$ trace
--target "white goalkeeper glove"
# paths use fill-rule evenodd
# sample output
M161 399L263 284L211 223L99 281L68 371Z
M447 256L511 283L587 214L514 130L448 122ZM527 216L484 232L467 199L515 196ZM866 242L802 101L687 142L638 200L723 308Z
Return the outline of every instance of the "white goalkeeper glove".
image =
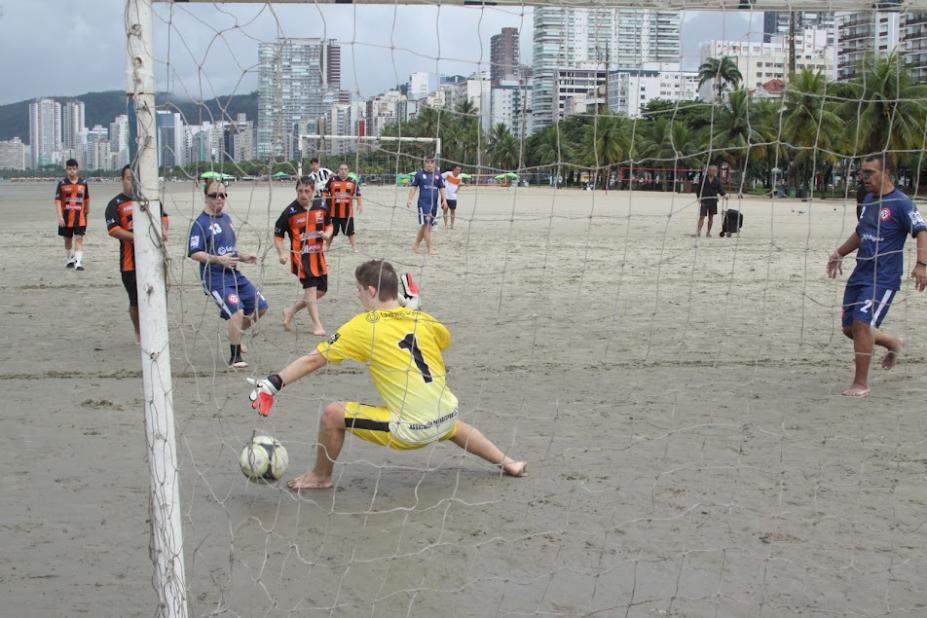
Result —
M273 374L264 379L256 380L249 378L247 379L254 387L249 396L252 409L257 410L261 415L267 417L274 403L275 397L283 387L283 382L278 374Z
M414 310L419 310L421 305L419 290L412 277L412 273L404 273L399 277L400 291L398 302L402 306Z

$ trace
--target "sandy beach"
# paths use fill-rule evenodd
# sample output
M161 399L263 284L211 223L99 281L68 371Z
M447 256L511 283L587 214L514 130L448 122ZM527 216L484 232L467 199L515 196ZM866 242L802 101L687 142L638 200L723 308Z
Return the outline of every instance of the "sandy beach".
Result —
M279 312L301 293L297 281L275 258L272 223L295 195L291 184L236 183L230 189L229 210L237 226L239 248L267 259L241 267L271 303L268 316L246 335L250 370L228 370L225 325L200 287L194 263L184 257L190 221L202 210L202 192L189 183L167 184L164 204L171 217L169 311L190 616L632 616L922 616L927 614L927 377L927 299L906 280L882 327L908 340L901 364L889 373L874 365L870 398L841 398L852 377L852 344L840 333L840 301L852 259L837 282L825 277L825 259L855 226L853 202L744 199L744 230L731 238L692 238L698 208L691 194L463 187L456 230L435 229L436 257L411 253L416 224L404 188L364 187L365 210L357 222L359 255L339 236L329 254L329 294L319 305L328 332L359 312L352 271L364 259L383 257L416 275L426 309L448 325L455 340L445 357L463 418L530 467L527 479L511 479L447 443L409 453L388 451L349 437L335 471L335 489L302 494L250 484L238 470L237 454L255 429L272 435L288 446L291 475L311 465L319 413L330 400L378 400L362 365L335 365L285 390L268 419L248 408L246 377L264 376L318 345L302 312L295 333L282 329ZM103 211L119 184L94 184L83 272L68 271L55 226L52 184L0 184L0 307L5 316L0 360L5 422L0 441L3 498L0 502L0 614L11 616L153 616L158 599L152 587L140 362L118 269L118 243L106 235ZM904 272L911 271L913 242L907 242Z

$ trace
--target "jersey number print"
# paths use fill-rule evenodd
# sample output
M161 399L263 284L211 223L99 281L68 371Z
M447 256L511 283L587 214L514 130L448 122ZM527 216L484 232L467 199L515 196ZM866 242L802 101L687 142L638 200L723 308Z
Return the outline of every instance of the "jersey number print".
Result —
M424 382L429 383L433 381L429 368L420 349L417 344L414 333L408 333L397 345L402 349L409 350L417 367L422 375Z

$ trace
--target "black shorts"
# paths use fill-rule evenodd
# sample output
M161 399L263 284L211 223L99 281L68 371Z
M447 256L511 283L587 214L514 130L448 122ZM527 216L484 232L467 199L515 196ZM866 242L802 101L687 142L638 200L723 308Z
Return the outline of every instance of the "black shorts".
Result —
M702 217L710 215L711 216L717 215L718 209L718 204L717 200L705 200L701 201L700 208L700 212L699 216Z
M347 236L352 236L355 234L354 227L354 217L342 218L331 218L333 229L333 238L339 234L339 230Z
M447 202L448 208L452 210L456 210L457 206L457 202L456 198L455 200L448 199Z
M300 279L303 289L313 287L317 288L317 292L327 292L327 274L317 277L310 274L305 278Z
M136 274L134 270L132 271L126 271L121 273L123 283L129 298L129 303L130 307L138 307L137 285L136 280Z
M69 238L76 236L85 236L86 226L58 226L58 235L62 237Z

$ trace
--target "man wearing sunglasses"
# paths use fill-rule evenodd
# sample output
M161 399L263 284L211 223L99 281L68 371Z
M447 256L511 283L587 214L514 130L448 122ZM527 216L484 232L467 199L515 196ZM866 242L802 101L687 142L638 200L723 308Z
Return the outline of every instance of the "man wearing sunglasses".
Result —
M241 335L268 310L268 303L257 288L237 269L239 263L255 264L257 260L257 255L242 253L237 250L235 232L229 215L224 212L227 197L226 188L221 182L213 180L205 184L205 209L192 223L188 244L188 256L199 263L200 276L205 291L218 305L221 317L226 320L230 347L229 365L236 368L245 368L249 365L242 359Z

